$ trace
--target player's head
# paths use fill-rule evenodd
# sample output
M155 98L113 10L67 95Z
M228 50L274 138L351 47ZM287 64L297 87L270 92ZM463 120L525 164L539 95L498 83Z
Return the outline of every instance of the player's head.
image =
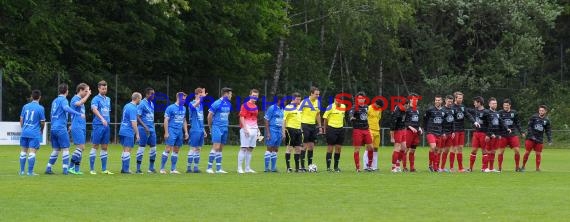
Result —
M275 102L277 102L275 104L280 107L283 107L284 103L283 98L284 100L284 95L280 94L276 94L274 98L275 98Z
M259 91L256 89L251 89L249 95L249 101L252 102L256 102L258 99L259 95Z
M447 107L451 107L451 104L452 106L454 100L454 96L450 95L447 95L445 99L445 104Z
M419 99L420 98L418 94L413 92L411 93L410 93L408 97L407 104L411 107L413 107L415 105L417 106Z
M200 99L200 97L203 97L207 95L206 90L207 89L199 87L197 88L196 88L194 92L196 101L198 99Z
M144 91L145 93L145 98L148 100L153 100L154 98L155 90L152 88L151 87L147 87L147 89L146 87Z
M459 104L458 105L463 103L463 93L459 91L455 91L453 95L455 99L455 104Z
M512 102L511 101L511 100L507 98L503 100L503 109L506 111L510 111Z
M132 95L132 102L138 105L140 102L142 98L142 97L141 93L137 92L134 92Z
M480 96L477 96L473 98L473 104L475 108L477 108L482 107L484 102L484 98Z
M41 97L41 91L36 89L37 90L33 90L31 94L31 96L32 100L37 101L39 101Z
M227 87L225 87L221 89L222 97L226 97L229 100L231 100L232 96L232 89Z
M366 94L366 93L362 91L359 91L356 95L356 101L357 105L361 106L366 105L366 99L367 101Z
M548 111L548 107L545 105L540 105L538 109L538 112L540 117L544 117L547 113Z
M58 91L59 95L67 95L68 93L68 85L64 83L60 84L58 87Z
M434 98L434 106L439 107L441 106L442 102L442 96L440 95L436 95Z
M489 108L492 110L496 110L497 108L497 102L496 98L492 97L490 97L488 101L489 103Z
M177 92L176 95L176 103L179 104L182 102L184 102L186 100L187 94L183 92Z
M313 86L311 86L310 91L310 99L313 100L317 99L320 95L320 91L317 87Z
M300 104L302 98L300 93L296 92L295 91L292 95L292 99L291 103L296 105Z
M106 95L107 91L107 82L103 80L102 79L99 83L98 81L97 87L98 85L98 90L99 94L104 95Z
M81 83L77 85L76 90L77 95L78 95L82 98L86 96L87 96L88 92L90 92L90 86L85 83Z

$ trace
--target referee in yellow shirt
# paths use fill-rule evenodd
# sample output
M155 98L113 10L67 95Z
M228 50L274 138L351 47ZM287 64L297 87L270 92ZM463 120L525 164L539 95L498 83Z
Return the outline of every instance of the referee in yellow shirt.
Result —
M301 151L300 161L301 163L301 171L305 171L305 154L307 154L307 160L308 165L311 165L313 161L313 151L318 134L322 134L323 133L321 125L320 110L320 103L319 99L320 93L319 89L316 87L310 87L310 96L304 99L301 104L302 112L302 119L301 119L303 135L303 147Z
M296 92L292 94L292 99L291 103L284 108L284 112L282 128L282 134L286 136L284 137L287 147L285 156L286 162L287 170L288 174L292 172L290 165L291 152L294 148L295 152L294 156L295 166L295 172L299 172L299 162L301 150L302 138L303 134L301 128L301 111L299 105L301 101L301 95Z
M378 148L380 147L381 139L381 134L380 129L381 125L382 109L384 105L382 100L379 99L375 101L375 103L370 105L368 111L368 116L369 130L371 134L373 142L373 158L372 169L377 171L378 167ZM368 150L364 152L363 159L365 163L368 161Z
M329 106L323 115L324 123L325 127L324 132L326 135L327 146L326 161L327 167L327 171L333 172L333 170L330 168L333 149L334 148L334 172L341 172L338 166L341 153L341 148L344 141L344 128L343 130L346 107L345 105L340 103L340 98L336 98L334 103Z

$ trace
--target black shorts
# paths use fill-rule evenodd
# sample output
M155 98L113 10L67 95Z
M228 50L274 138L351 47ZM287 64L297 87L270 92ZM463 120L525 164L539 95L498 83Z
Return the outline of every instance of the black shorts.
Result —
M327 125L326 136L326 140L328 145L342 145L344 141L344 128L335 128L328 126Z
M302 123L303 139L303 143L314 142L312 143L316 142L318 130L316 127L316 124L306 124Z
M286 140L285 142L287 146L296 147L300 147L302 144L302 139L303 135L300 129L288 128L286 128Z

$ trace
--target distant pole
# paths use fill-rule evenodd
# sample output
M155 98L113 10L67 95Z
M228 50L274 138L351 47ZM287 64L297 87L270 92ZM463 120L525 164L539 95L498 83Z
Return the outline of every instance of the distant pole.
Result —
M114 110L115 108L114 117L114 122L117 123L117 119L118 101L118 92L117 94L118 88L118 76L119 75L115 74L115 99ZM117 142L117 126L115 123L114 128L114 140L116 144Z
M264 95L267 96L267 86L268 82L269 81L265 80L264 91Z
M170 95L169 91L170 89L169 84L170 86L169 81L169 75L167 75L167 97L171 96ZM169 102L170 104L170 101Z
M3 121L3 95L2 90L3 92L3 76L4 68L2 67L0 67L0 121Z
M562 82L563 81L564 65L563 67L564 63L563 61L564 59L564 47L563 42L560 42L560 73L561 77L560 81Z
M221 78L219 78L218 91L218 97L221 97Z

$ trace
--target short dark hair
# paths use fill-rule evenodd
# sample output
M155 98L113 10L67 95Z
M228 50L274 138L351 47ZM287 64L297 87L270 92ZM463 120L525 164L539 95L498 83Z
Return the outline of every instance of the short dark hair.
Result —
M433 97L436 98L443 98L441 95L437 94Z
M542 108L546 110L547 112L548 110L548 106L547 106L543 104L544 105L539 105L539 109Z
M37 90L33 90L31 94L31 96L33 100L37 100L40 99L41 95L41 91L36 89Z
M454 97L456 98L456 97L461 95L462 97L463 95L463 93L459 91L457 91L453 93Z
M313 86L311 86L310 88L310 92L312 95L315 91L319 91L319 89L317 87Z
M68 90L68 85L64 83L62 83L58 86L58 90L59 94L65 94Z
M358 96L366 96L366 93L364 91L360 91L355 95Z
M154 89L150 87L146 87L148 88L145 88L144 93L145 91L145 96L149 96L151 91L154 91Z
M228 87L225 87L221 89L221 91L222 95L227 93L232 92L232 89Z
M473 101L480 103L478 104L483 104L484 102L484 98L481 96L477 96L473 98Z
M494 97L490 97L488 100L489 102L493 101L497 101L498 100Z
M76 89L76 93L78 93L83 90L84 90L88 87L90 87L85 83L81 83L77 85Z
M98 82L97 86L99 87L103 86L107 86L107 82L104 80L102 80Z
M448 95L445 97L447 101L449 99L450 100L454 100L454 96L450 95Z
M254 93L258 93L260 92L256 89L251 89L250 92L250 94Z
M298 97L301 97L301 94L297 92L295 92L292 94L292 98L294 99Z
M512 103L510 99L507 98L503 100L504 105L505 103L511 105Z

